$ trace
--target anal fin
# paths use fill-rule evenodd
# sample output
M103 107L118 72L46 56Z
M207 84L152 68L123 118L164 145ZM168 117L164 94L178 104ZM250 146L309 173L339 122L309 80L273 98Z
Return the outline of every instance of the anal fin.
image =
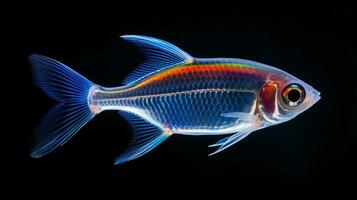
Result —
M120 164L137 158L142 156L150 151L160 144L165 140L172 134L167 130L163 130L159 127L148 122L144 119L137 115L129 112L123 111L119 111L119 114L128 120L134 132L133 140L132 140L127 148L122 155L118 156L115 160L114 164Z

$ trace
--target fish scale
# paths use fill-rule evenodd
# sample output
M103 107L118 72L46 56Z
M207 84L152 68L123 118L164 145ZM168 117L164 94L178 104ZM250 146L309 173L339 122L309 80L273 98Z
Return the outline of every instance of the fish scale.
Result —
M133 97L114 100L117 103L118 107L125 106L143 110L147 114L174 132L178 129L219 129L237 125L237 119L223 117L222 114L237 111L245 112L249 113L254 111L255 94L251 92L242 92L238 90L215 90L202 90L183 92L174 93L162 95L156 95L137 97ZM112 100L99 100L98 105L105 107L108 106L112 108L114 106L109 103Z
M163 71L150 77L149 79L126 88L108 89L99 89L93 96L92 104L98 106L100 110L119 109L123 106L141 110L145 114L144 118L151 118L157 122L168 128L173 132L184 132L188 129L195 134L199 134L199 132L207 132L208 129L212 130L233 127L239 125L239 119L223 117L222 114L233 112L254 113L256 108L255 104L257 96L257 92L261 84L259 81L249 81L248 79L259 79L259 73L252 73L253 70L258 71L258 69L251 66L245 66L237 62L233 63L234 60L221 59L207 60L202 59L188 66L178 66L167 71ZM142 102L147 100L151 103L144 106ZM117 103L112 104L113 101Z

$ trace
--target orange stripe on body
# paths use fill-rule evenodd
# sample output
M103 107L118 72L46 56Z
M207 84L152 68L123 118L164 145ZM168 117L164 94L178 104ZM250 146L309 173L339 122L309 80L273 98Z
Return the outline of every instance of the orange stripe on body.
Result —
M112 91L115 92L127 92L158 81L162 80L166 78L174 75L176 76L180 76L188 73L191 74L202 72L207 72L207 74L214 74L214 72L235 72L239 71L240 73L249 75L256 74L256 70L251 67L247 65L236 64L230 63L226 63L224 64L198 64L182 65L173 67L165 70L145 79L129 88L123 89L119 91Z

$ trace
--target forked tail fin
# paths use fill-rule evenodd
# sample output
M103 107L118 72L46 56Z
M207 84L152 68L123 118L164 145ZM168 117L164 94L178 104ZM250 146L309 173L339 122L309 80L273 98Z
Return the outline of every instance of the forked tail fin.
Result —
M34 146L32 147L31 156L37 158L47 154L65 143L78 132L78 130L94 117L96 113L91 111L88 104L88 95L91 87L95 85L84 77L65 65L57 61L44 56L32 54L34 55L30 55L29 60L33 68L34 83L48 95L60 103L47 113L36 129L35 140Z

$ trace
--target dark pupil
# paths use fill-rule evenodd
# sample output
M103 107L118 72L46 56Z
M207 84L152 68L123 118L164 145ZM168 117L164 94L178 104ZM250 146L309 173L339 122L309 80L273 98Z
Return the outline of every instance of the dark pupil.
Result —
M293 102L296 102L300 100L301 96L300 92L298 90L294 89L288 92L288 99Z

